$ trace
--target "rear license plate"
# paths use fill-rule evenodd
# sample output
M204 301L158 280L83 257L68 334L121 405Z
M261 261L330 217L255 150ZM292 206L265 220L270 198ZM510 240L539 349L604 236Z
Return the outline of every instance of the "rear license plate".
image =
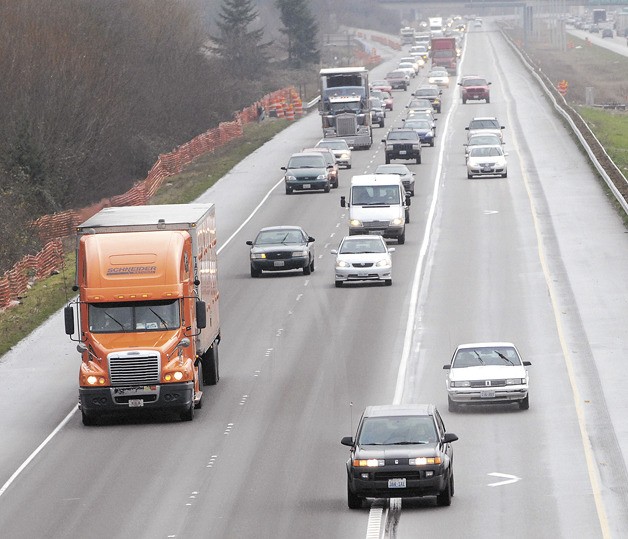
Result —
M404 150L400 150L399 153L401 155L405 155L406 153L406 151Z
M305 189L309 189L311 188L311 184L303 184L303 188Z
M143 407L144 405L144 400L142 399L129 399L128 403L129 407Z
M388 488L394 489L399 488L406 488L406 478L394 478L388 480Z
M480 397L483 398L494 398L495 396L495 391L493 390L482 390L480 393Z
M285 262L282 260L278 261L274 261L274 266L277 267L281 267L285 265Z

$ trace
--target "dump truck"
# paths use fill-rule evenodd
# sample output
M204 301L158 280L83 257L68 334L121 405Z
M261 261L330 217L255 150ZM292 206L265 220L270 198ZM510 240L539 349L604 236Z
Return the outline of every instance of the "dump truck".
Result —
M457 60L456 37L433 37L431 40L431 57L432 67L445 67L450 74L457 74Z
M320 93L319 112L321 116L323 133L324 138L340 138L346 140L349 146L356 149L369 149L372 144L372 135L368 70L363 67L340 67L338 68L325 68L320 70Z
M192 421L195 409L202 407L204 387L216 384L219 379L218 347L221 336L220 328L215 209L213 204L175 204L104 208L76 228L76 280L73 289L79 293L64 309L65 331L77 344L81 359L79 374L79 405L84 425L94 425L102 416L154 410L177 413L182 420Z

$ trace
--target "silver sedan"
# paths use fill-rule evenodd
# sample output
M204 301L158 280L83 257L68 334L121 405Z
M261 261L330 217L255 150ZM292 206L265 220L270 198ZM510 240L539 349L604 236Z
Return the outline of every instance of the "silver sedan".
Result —
M377 235L355 235L344 237L338 249L334 249L330 252L336 255L335 268L335 287L341 287L345 282L364 281L383 281L386 286L392 285L392 264L391 253L395 251L394 247L389 248L383 238Z

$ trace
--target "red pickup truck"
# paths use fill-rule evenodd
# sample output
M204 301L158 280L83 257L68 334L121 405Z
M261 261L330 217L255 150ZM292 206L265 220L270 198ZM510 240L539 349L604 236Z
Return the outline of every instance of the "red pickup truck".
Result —
M457 84L461 86L461 93L462 103L466 104L467 100L483 100L487 103L490 103L490 91L489 86L491 83L484 78L476 76L466 76Z
M399 70L395 70L390 72L385 76L385 80L389 83L392 89L398 89L407 90L409 83L409 76L403 71Z

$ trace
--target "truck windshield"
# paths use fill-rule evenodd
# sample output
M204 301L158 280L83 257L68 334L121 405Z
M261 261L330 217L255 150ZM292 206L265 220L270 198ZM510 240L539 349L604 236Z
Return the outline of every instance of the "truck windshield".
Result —
M88 309L89 328L92 333L100 333L141 332L147 331L174 330L180 326L179 300L168 300L165 301L127 302L115 303L95 303L89 304Z

